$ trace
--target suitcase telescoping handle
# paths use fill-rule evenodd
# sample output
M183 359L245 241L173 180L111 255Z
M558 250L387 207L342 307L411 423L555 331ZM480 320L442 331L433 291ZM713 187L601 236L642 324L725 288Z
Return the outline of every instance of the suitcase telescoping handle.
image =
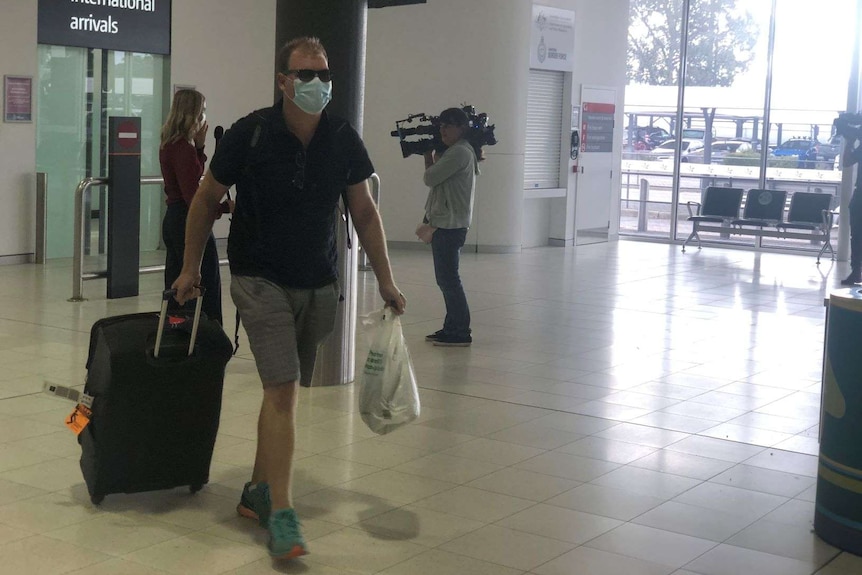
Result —
M164 291L162 295L162 303L154 351L154 358L158 358L159 354L162 337L167 315L167 308L169 300L176 295L177 289L170 289ZM198 330L203 299L205 288L201 286L194 286L200 290L200 294L196 299L196 305L188 353L190 357L193 352Z

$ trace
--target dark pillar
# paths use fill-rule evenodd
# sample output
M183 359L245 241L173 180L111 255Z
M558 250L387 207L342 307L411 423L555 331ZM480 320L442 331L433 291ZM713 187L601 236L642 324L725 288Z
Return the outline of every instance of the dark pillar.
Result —
M107 299L136 296L139 292L140 226L141 135L141 120L137 117L109 117L108 175L109 179L108 204Z
M367 14L367 0L277 0L276 54L287 41L300 36L317 36L327 50L330 69L333 73L333 99L327 107L327 112L348 120L361 135L364 103L364 88ZM351 229L353 249L347 249L347 232L339 219L337 226L339 261L339 275L342 298L338 305L334 330L320 347L311 386L349 384L355 377L355 341L357 308L358 242L355 232ZM276 90L276 99L281 96Z
M362 134L362 113L364 105L364 87L367 13L367 0L277 0L276 27L276 53L290 39L300 36L316 36L321 40L328 53L330 68L333 73L333 99L326 109L331 113L347 120ZM276 100L281 96L276 89Z

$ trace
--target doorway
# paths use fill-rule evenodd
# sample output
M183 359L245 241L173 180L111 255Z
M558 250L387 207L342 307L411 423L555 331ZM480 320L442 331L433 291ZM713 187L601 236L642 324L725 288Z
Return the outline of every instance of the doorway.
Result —
M612 88L583 86L581 93L582 116L581 151L579 162L581 172L578 177L577 186L575 221L575 244L580 245L607 242L609 238L611 206L613 196L613 172L615 168L613 151L617 131L614 125L616 90Z
M107 136L108 116L139 116L142 124L142 176L160 175L158 156L160 130L169 102L169 58L159 55L63 46L39 45L38 95L36 117L36 170L48 174L47 225L47 258L72 257L74 220L74 192L79 182L86 177L103 177L107 175ZM146 186L141 188L141 251L153 251L159 247L163 194L160 186ZM85 254L101 254L106 252L106 187L92 187L89 205L89 232L85 237Z

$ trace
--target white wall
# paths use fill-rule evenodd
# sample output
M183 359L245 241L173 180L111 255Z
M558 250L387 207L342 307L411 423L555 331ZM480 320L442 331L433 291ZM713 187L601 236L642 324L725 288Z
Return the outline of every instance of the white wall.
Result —
M498 145L485 148L487 161L480 165L483 175L478 179L474 224L468 237L468 244L478 244L481 251L516 251L522 246L547 245L553 225L562 217L563 232L572 238L575 185L567 159L560 163L568 178L568 198L524 200L523 174L532 0L435 0L426 4L374 10L369 12L365 126L364 137L382 182L381 210L390 242L415 244L414 228L422 216L427 189L421 184L422 161L419 157L401 158L397 140L389 136L395 121L417 111L436 115L444 108L466 102L489 114L497 127ZM625 64L628 0L543 0L541 4L576 11L576 57L572 91L578 103L581 83L617 86L621 95L625 84Z
M207 146L208 155L212 157L214 143L213 134L216 126L221 125L226 129L234 122L255 109L272 105L273 101L275 42L275 22L276 0L255 0L251 2L238 2L234 0L173 0L172 24L171 84L193 85L207 97L207 118L210 127ZM217 238L228 237L228 218L221 218L213 229Z
M0 123L0 216L0 263L13 263L26 260L21 255L34 253L35 237L35 124ZM25 75L34 77L34 99L36 95L37 56L35 39L37 16L36 2L32 0L3 0L3 17L0 22L0 75ZM35 100L33 108L35 114Z
M580 15L580 21L576 23L576 32L578 52L584 54L585 58L578 58L574 81L578 88L574 93L579 97L581 84L612 87L616 88L616 126L623 126L624 118L623 109L625 88L627 83L626 72L627 32L628 26L629 0L605 0L598 2L591 0L577 0L577 15ZM622 142L615 142L612 163L614 170L611 185L610 238L618 237L620 203ZM621 131L615 130L615 137L619 137Z
M488 160L480 165L473 225L467 240L469 244L478 244L486 251L512 251L520 249L523 212L522 192L525 127L526 89L529 61L530 3L526 0L434 0L427 4L369 10L364 138L381 179L381 210L389 241L417 244L413 231L422 218L427 190L421 180L424 164L419 156L402 159L397 139L388 136L398 120L418 111L436 115L444 109L467 102L491 116L499 144L484 149Z
M618 126L622 125L624 99L629 0L605 0L598 2L591 0L544 0L550 6L575 10L575 64L572 74L571 105L580 105L581 89L583 85L612 87L617 89L616 120ZM566 161L567 185L568 193L566 198L556 198L545 200L533 200L547 203L550 214L549 236L555 239L555 244L572 245L574 238L575 207L577 192L577 177L570 169L574 162ZM611 183L612 195L609 199L610 205L611 237L618 235L620 180L621 142L616 142L611 163L616 167ZM525 223L525 232L530 228L544 226L544 219L538 218ZM570 117L565 113L564 122ZM538 236L534 231L530 237ZM568 143L563 148L568 151Z

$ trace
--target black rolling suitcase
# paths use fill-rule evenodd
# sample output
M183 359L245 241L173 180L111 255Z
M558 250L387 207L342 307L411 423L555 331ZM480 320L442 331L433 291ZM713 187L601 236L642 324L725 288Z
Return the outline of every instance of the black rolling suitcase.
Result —
M197 301L196 314L167 315L167 302L174 292L165 291L161 313L142 313L111 317L96 321L91 330L85 394L93 397L90 422L77 437L82 449L80 464L92 503L98 505L107 494L141 492L188 485L193 493L208 482L210 463L219 423L225 367L232 354L230 341L218 323L200 315L201 297Z

